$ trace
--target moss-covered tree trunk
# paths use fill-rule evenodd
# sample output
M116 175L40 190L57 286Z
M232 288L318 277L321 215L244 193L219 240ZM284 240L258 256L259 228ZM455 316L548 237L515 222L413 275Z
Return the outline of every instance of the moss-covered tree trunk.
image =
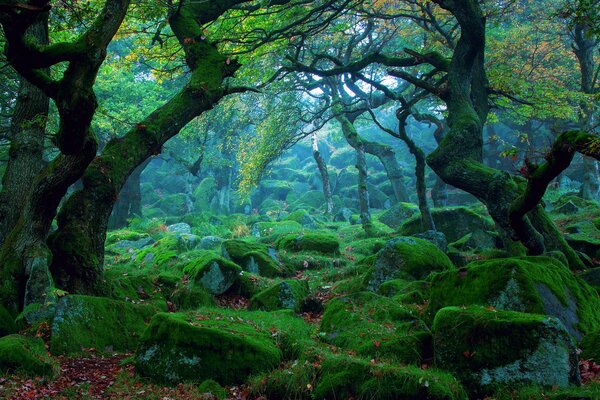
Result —
M0 12L0 18L7 42L5 53L10 64L23 76L38 87L55 102L60 118L56 141L60 154L38 173L33 182L29 197L25 198L18 221L7 237L0 251L0 301L12 313L16 313L24 304L33 302L44 303L52 284L48 271L51 255L46 243L46 238L60 202L69 187L80 177L95 155L97 142L90 126L97 104L95 95L92 88L99 69L106 55L106 49L123 20L129 4L129 0L107 0L102 11L86 31L71 43L63 43L43 47L26 37L31 26L47 16L41 10L49 9L49 3L43 2L32 8L3 8ZM59 63L66 63L66 68L60 80L54 80L46 73L47 69Z
M43 156L45 131L49 105L49 98L36 86L32 84L24 78L20 78L18 93L11 121L9 157L6 170L2 180L2 190L0 194L0 244L2 243L10 231L17 223L24 199L28 197L35 177L43 167ZM29 37L41 44L47 44L48 39L47 22L44 18L35 23L28 31Z
M83 189L76 192L67 200L58 217L58 230L48 239L54 258L51 269L59 287L78 293L97 293L103 286L103 268L104 244L108 220L119 191L131 173L150 156L160 153L163 144L177 133L191 120L211 108L227 93L222 86L223 79L233 74L238 67L222 55L206 39L201 25L216 18L229 7L231 2L204 2L200 3L186 3L183 7L174 9L169 19L170 25L186 53L186 61L192 72L189 81L183 89L164 105L156 110L123 137L111 140L100 155L87 168L83 177Z
M317 165L321 179L325 201L326 201L326 208L325 213L329 215L333 213L333 209L334 207L330 180L327 168L327 165L323 157L321 156L318 145L318 139L316 133L313 133L311 138L312 144L313 156Z
M455 16L461 28L461 35L449 66L447 91L441 95L448 108L448 121L449 131L435 151L431 153L427 160L429 165L445 182L472 194L484 203L504 236L510 240L521 240L532 254L537 254L547 250L560 250L564 252L572 268L582 267L582 263L572 249L567 245L541 209L524 217L521 231L518 235L511 225L510 212L511 205L524 190L524 182L501 171L485 166L483 162L483 129L488 113L488 85L483 63L485 47L485 18L476 0L467 0L459 2L452 0L437 0L436 2Z
M361 223L365 232L365 237L372 237L375 233L373 224L371 220L369 194L367 188L367 177L368 175L367 170L365 146L363 144L359 144L356 149L356 168L358 172L358 192L359 210Z

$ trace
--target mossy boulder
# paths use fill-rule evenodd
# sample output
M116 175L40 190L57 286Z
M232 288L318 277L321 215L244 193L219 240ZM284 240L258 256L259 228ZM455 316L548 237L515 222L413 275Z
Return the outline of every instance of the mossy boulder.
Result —
M431 337L426 331L426 327L414 310L400 304L396 300L378 295L371 292L360 292L350 295L337 297L329 301L325 309L320 327L320 337L328 343L354 351L363 356L389 359L403 363L419 363L424 359L431 356Z
M431 369L423 370L415 366L404 366L396 364L389 364L352 357L347 355L340 354L325 358L321 365L319 378L312 394L314 398L331 400L356 398L363 399L392 400L398 399L409 400L464 400L468 398L462 386L453 376L448 373Z
M242 240L228 240L223 242L222 247L223 256L230 259L242 267L243 270L251 273L268 277L274 277L283 275L283 271L277 258L275 250L263 244L259 243L250 242Z
M296 252L305 251L310 251L334 255L339 253L340 247L339 240L335 235L324 233L306 233L300 235L290 234L280 237L276 243L278 249L281 250Z
M285 316L283 320L278 320L281 316L265 313L234 312L205 309L190 314L156 314L143 336L135 357L137 372L158 382L175 383L190 381L201 382L209 378L223 385L240 384L250 375L272 369L278 365L283 355L282 349L277 347L273 334L284 324L289 325L290 329L295 329L296 325L290 317Z
M211 202L213 198L217 193L217 189L216 180L212 177L208 177L203 179L193 192L195 208L200 211L209 211L211 208Z
M285 309L289 309L299 312L303 301L308 296L309 292L308 282L304 280L284 280L257 294L252 297L249 304L249 309L255 310L270 311Z
M450 208L440 208L431 210L436 229L444 233L449 243L457 241L466 235L476 230L489 231L494 231L495 227L493 221L489 218L481 215L465 207L454 207ZM420 216L416 215L404 223L399 232L402 235L409 236L427 230L422 225Z
M379 293L387 297L391 297L396 301L402 304L423 304L427 302L429 298L429 283L426 281L418 281L397 279L384 282L379 288Z
M138 305L106 298L78 295L70 295L60 298L51 325L50 351L54 354L71 354L81 352L83 348L94 348L99 351L131 351L135 348L146 326L146 322L157 311L154 307L147 305Z
M382 249L377 253L373 268L366 281L367 289L373 291L377 291L380 285L386 281L399 278L421 280L425 278L433 272L437 272L455 269L449 258L435 245L425 240L412 237L399 237L388 241Z
M15 323L15 319L11 315L4 306L0 305L0 337L8 335L17 332L17 327Z
M302 225L295 221L280 221L276 222L259 222L253 225L252 230L254 235L260 237L269 237L279 235L283 235L292 232L299 232L303 230Z
M491 309L480 307L446 307L437 312L433 323L435 363L436 367L452 371L465 385L470 391L478 395L490 393L497 385L536 384L547 386L566 387L580 382L575 344L562 323L557 319L549 316Z
M573 249L582 253L593 259L600 257L600 239L595 238L585 234L569 234L564 236L567 242Z
M432 277L429 307L429 313L433 316L441 307L452 306L473 305L490 306L498 309L550 315L559 318L570 333L578 340L585 334L600 328L600 300L594 290L582 280L573 276L570 270L559 261L552 258L542 256L484 260L471 263L463 269L439 274Z
M582 273L581 272L580 278L587 282L588 284L594 288L600 293L600 267L590 269Z
M476 230L469 233L458 240L448 245L453 248L462 252L475 251L486 249L491 249L496 247L497 241L497 237L494 233L489 231Z
M216 253L211 251L199 251L195 253L196 257L185 265L183 272L193 281L200 284L210 293L214 295L219 295L225 292L234 284L242 269L235 263L222 257Z
M18 374L30 376L44 376L52 378L58 374L59 370L58 363L48 355L42 339L37 337L29 337L13 334L0 338L0 374Z
M220 385L215 381L211 379L207 379L201 383L198 387L198 392L202 393L207 399L212 399L214 398L218 400L224 400L228 394L227 390Z
M324 195L322 191L308 191L300 196L300 197L289 205L292 210L303 209L318 209L322 208L325 204L325 199Z
M164 212L168 216L181 216L185 214L190 211L188 205L188 203L186 195L182 193L175 193L167 195L162 198L157 202L156 206Z
M176 308L178 310L192 310L206 306L212 306L215 304L215 300L212 294L207 291L203 286L193 281L176 289L170 297L170 300Z
M305 210L296 210L283 218L283 220L290 221L294 221L300 224L306 228L315 228L317 224L316 220Z
M351 242L347 244L344 248L348 252L353 254L357 254L365 256L369 256L375 254L385 246L386 240L381 238L368 238Z

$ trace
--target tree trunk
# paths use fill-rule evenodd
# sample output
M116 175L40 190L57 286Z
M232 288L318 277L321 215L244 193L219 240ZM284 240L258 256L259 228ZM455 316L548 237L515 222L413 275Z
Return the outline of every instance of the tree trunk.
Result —
M359 207L361 222L367 238L375 236L375 230L371 220L370 209L369 196L367 188L367 175L366 154L364 145L361 142L356 149L357 159L356 167L358 171L358 193Z
M590 200L598 200L598 193L600 189L600 185L598 163L597 161L584 156L582 158L584 173L584 178L582 183L580 195L585 199Z
M49 99L40 89L21 76L18 95L11 120L9 158L5 174L2 179L2 191L0 195L0 244L3 243L10 230L16 225L24 201L28 196L33 184L35 177L43 167L43 156L45 132L49 105ZM41 44L47 44L48 40L47 22L43 20L36 23L30 28L30 35Z
M54 256L51 270L60 287L72 292L85 293L96 293L103 283L104 245L108 220L119 191L131 173L150 156L159 154L164 143L179 132L188 122L210 109L227 93L222 86L223 79L233 74L239 66L219 53L215 47L206 41L199 21L207 22L219 16L225 9L210 3L187 3L170 17L169 23L186 54L186 60L192 71L189 83L166 104L156 110L123 137L111 140L102 152L86 170L83 179L83 189L73 194L62 208L58 218L58 229L48 240Z
M325 213L329 215L333 213L333 201L330 180L328 172L326 163L319 151L318 144L318 139L316 133L313 133L311 138L312 142L313 155L317 165L321 178L323 189L324 197L326 201L326 209Z

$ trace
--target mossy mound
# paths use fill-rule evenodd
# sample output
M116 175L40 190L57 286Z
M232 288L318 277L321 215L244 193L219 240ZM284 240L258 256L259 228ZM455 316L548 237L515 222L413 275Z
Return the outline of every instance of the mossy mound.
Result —
M60 298L51 325L50 351L54 354L70 354L82 352L82 348L94 348L99 351L131 351L136 347L140 337L146 326L145 322L157 311L154 307L147 305L136 305L106 298L78 295L71 295Z
M500 311L479 307L448 307L442 309L436 314L433 325L435 363L436 367L452 371L465 385L470 391L479 395L489 393L498 385L530 384L563 387L579 383L578 359L573 341L561 322L556 318L540 315L508 311Z
M423 304L429 300L429 283L426 281L409 281L401 279L394 279L383 283L379 288L379 293L387 297L392 297L397 301L403 304Z
M300 252L296 253L292 252L282 252L280 259L283 267L288 271L295 271L307 269L314 270L320 270L329 268L336 269L343 267L347 264L347 259L343 257L333 256L315 252Z
M447 306L478 305L494 307L498 309L552 315L561 320L569 332L578 340L585 334L600 328L600 300L594 290L582 280L573 276L570 270L557 260L547 257L523 257L517 258L494 259L474 262L459 271L450 271L433 276L431 280L431 293L428 312L433 316L440 308Z
M433 244L425 240L412 237L399 237L388 241L382 249L377 253L373 268L366 281L367 289L373 291L377 291L380 285L386 281L399 278L417 280L421 280L427 277L430 273L454 269L453 264L447 256Z
M597 330L588 334L584 336L580 344L581 350L581 359L594 360L595 364L600 364L600 330Z
M385 246L386 240L381 238L368 238L350 242L343 249L349 252L349 253L362 255L367 256L375 254Z
M328 302L320 326L320 337L327 342L356 352L360 355L377 358L384 358L405 363L419 363L425 358L431 355L431 338L422 322L415 311L399 304L396 300L380 296L371 292L359 292L354 294L335 298Z
M17 332L17 327L14 319L6 309L4 306L0 305L0 337L8 335Z
M201 285L212 294L219 295L225 292L234 284L242 269L236 264L220 256L216 253L209 251L197 251L196 258L191 261L185 266L183 271L190 279Z
M275 250L270 248L264 244L249 242L241 240L228 240L223 242L222 247L222 252L225 257L230 258L237 264L242 267L245 271L255 274L268 277L274 277L283 275L283 271L275 255Z
M302 235L290 234L286 235L279 238L276 243L278 249L282 250L295 252L306 251L312 251L321 253L334 255L339 254L340 246L338 238L334 234L318 233L307 233Z
M454 207L450 208L445 208L433 209L431 212L437 230L443 232L448 242L455 242L470 233L477 230L488 231L494 231L495 227L493 221L489 218L484 217L477 213L465 207ZM422 225L420 217L417 215L405 222L399 232L402 235L408 236L420 233L426 230Z
M595 238L590 236L586 234L578 234L571 234L565 235L565 239L570 246L575 250L585 254L591 258L600 258L600 239Z
M277 222L259 222L253 225L252 229L254 236L266 237L270 237L274 236L287 234L293 232L301 232L303 229L302 225L297 222L293 221L279 221Z
M42 376L53 377L57 375L59 371L58 363L48 355L42 339L13 334L0 338L0 374L20 374L30 376Z
M580 277L599 292L600 294L600 267L598 267L586 271L581 274Z
M158 382L173 383L190 381L201 382L209 378L223 385L236 384L244 381L249 375L272 369L277 366L283 357L297 357L303 343L308 340L309 330L301 319L294 317L287 313L272 313L202 309L194 313L156 314L144 334L135 356L137 372Z
M226 398L228 394L227 390L220 385L215 381L211 379L207 379L201 383L198 387L198 392L203 393L207 399L211 399L215 398L218 400L222 400Z
M283 309L289 309L297 312L301 309L302 302L309 294L308 282L303 280L286 280L276 284L265 290L258 293L252 297L249 304L249 308L253 310L271 311Z
M178 310L192 310L206 306L212 306L215 304L215 300L212 294L207 291L203 286L193 281L185 285L180 287L173 292L170 298L170 300L176 308Z
M138 252L136 256L136 263L142 266L152 266L164 270L168 269L178 262L178 255L181 250L179 247L179 242L175 236L168 236L162 238L154 243L153 245L145 248Z
M402 202L395 204L379 216L378 220L391 228L396 229L400 228L401 226L419 212L418 206L414 204L410 203Z
M458 381L450 374L434 370L422 370L415 366L400 366L396 364L379 363L343 355L337 355L325 359L321 366L321 373L313 394L314 398L323 399L347 399L352 398L386 400L398 399L409 400L425 399L432 400L442 399L447 400L467 399L464 390Z
M157 276L153 276L146 271L141 272L133 271L131 273L123 272L119 267L118 269L107 269L105 272L105 278L110 282L112 289L111 297L115 299L133 303L146 303L151 304L160 309L166 308L166 300L171 296L172 286L160 282ZM178 282L182 279L178 277L174 277Z

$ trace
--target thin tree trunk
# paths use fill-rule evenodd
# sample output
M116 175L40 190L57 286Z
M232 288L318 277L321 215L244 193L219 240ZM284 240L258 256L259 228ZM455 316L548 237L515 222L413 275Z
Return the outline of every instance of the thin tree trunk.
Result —
M326 209L325 213L329 215L333 213L333 201L330 180L328 172L326 163L324 159L321 155L319 151L318 144L318 139L316 133L313 133L311 138L312 142L313 156L316 162L321 178L323 189L324 196L326 201Z
M375 230L371 220L369 196L367 188L367 175L366 154L364 144L359 144L356 150L357 160L356 167L358 171L358 186L359 208L361 221L366 237L370 237L374 236Z

